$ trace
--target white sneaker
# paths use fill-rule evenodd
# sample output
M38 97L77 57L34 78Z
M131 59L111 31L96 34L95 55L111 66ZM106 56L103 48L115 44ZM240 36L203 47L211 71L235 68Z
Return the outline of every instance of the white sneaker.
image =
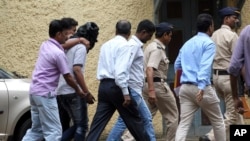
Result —
M125 131L121 138L123 141L135 141L134 137L133 137L129 131L127 131L129 130Z

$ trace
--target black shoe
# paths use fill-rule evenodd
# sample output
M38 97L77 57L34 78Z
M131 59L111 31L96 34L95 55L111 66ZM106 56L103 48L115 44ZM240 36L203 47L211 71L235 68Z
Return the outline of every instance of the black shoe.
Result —
M210 139L205 135L199 137L199 141L210 141Z

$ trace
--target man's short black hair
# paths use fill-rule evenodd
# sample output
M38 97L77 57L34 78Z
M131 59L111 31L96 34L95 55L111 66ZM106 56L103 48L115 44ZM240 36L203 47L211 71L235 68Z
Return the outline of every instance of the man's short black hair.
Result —
M53 20L50 22L49 29L49 35L51 38L55 37L57 32L62 32L64 30L70 29L71 27L67 22L60 20Z
M210 14L206 14L204 13L199 15L198 14L197 21L197 30L198 32L202 32L204 33L208 31L210 25L211 26L213 22L213 19L211 15Z
M136 33L138 33L144 30L145 30L145 31L150 33L151 32L155 32L155 24L154 26L153 22L149 21L151 20L145 19L141 21L140 21L137 27Z
M64 17L66 18L62 18L61 20L67 22L71 27L74 26L78 26L78 22L74 19L69 17Z
M130 34L131 30L131 23L129 21L125 20L121 20L117 22L116 27L116 32L117 34L121 34L125 35Z

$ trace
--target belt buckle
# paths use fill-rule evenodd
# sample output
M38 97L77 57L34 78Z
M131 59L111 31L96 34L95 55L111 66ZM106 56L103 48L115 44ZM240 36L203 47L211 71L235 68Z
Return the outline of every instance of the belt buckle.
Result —
M163 78L161 78L161 82L164 83L165 82Z

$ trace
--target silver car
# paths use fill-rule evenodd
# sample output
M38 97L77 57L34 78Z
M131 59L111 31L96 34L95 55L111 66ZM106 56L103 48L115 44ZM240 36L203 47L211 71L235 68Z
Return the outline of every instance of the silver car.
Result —
M30 109L29 94L30 80L22 77L14 73L9 72L4 69L0 67L0 141L21 141L22 138L26 132L26 130L30 128L31 126L31 118Z

